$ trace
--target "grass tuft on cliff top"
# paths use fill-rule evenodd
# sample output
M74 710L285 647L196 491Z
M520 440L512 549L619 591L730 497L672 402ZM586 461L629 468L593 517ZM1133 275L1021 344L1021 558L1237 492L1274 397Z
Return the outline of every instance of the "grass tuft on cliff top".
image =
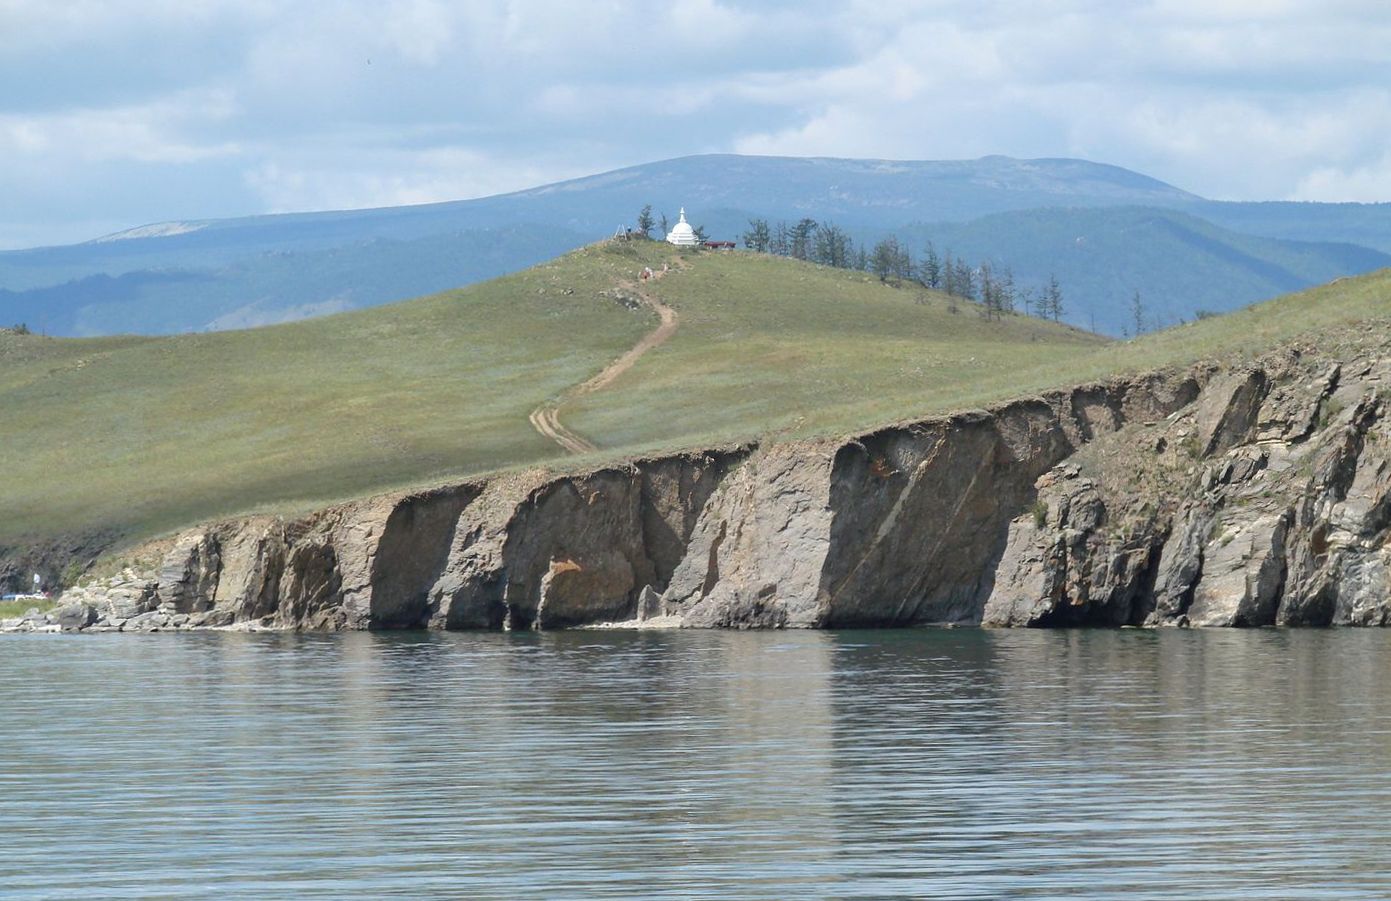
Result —
M381 490L442 482L508 468L585 465L637 453L757 438L847 433L1112 375L1266 347L1306 331L1389 312L1391 274L1354 279L1123 344L1021 315L987 323L974 307L913 286L889 287L866 275L748 253L682 253L662 243L596 244L524 272L432 297L314 320L242 331L149 338L55 339L0 331L0 421L5 424L0 465L0 547L100 532L135 539L211 518L253 511L292 511ZM570 458L530 429L529 411L596 373L656 325L655 313L630 309L612 297L614 286L666 261L680 267L647 289L679 312L677 333L605 390L562 409L562 420L603 449L586 459Z

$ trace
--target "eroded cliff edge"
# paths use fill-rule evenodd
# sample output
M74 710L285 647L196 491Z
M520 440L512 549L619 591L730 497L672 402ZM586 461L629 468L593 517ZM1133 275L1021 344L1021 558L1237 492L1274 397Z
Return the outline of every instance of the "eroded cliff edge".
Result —
M1333 353L1306 344L1226 367L1207 365L1078 387L975 412L884 429L850 439L750 445L632 462L578 475L524 474L335 506L300 519L256 518L216 523L187 532L165 547L161 564L68 590L46 627L147 629L233 626L325 630L395 628L557 628L620 622L697 627L819 627L982 622L995 625L1146 624L1154 625L1385 624L1391 617L1391 429L1391 357L1381 332L1364 330Z
M990 625L1387 625L1391 620L1391 371L1384 324L1343 346L1357 351L1330 356L1297 346L1216 375L1193 405L1150 427L1130 425L1092 445L1041 479L1034 509L1011 524L1008 545L981 618Z

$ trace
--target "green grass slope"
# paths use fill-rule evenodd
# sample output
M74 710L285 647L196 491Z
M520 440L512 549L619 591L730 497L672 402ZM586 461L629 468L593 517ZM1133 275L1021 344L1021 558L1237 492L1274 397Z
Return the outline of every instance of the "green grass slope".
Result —
M1299 336L1391 314L1391 269L1314 288L1226 314L1124 341L1109 341L1018 314L999 322L986 322L972 304L949 313L950 299L932 291L887 288L859 273L822 270L784 258L739 254L701 258L698 274L661 280L650 291L681 312L682 326L670 342L643 360L637 371L604 392L580 399L565 418L576 430L632 448L652 442L651 421L669 419L654 449L696 444L703 440L772 433L799 436L841 434L888 422L923 418L945 411L976 407L1042 390L1198 361L1256 354ZM819 303L812 300L810 285L831 286L844 303Z
M954 312L945 298L920 289L887 287L863 275L750 254L679 254L664 244L595 245L522 273L432 297L314 320L243 331L155 338L54 339L0 332L0 420L5 426L0 464L0 547L99 534L135 539L208 518L255 510L295 510L379 490L444 481L512 467L581 465L633 453L769 435L794 436L848 432L1106 375L1192 359L1234 347L1266 344L1310 328L1386 311L1391 276L1366 277L1124 345L1020 316L988 323L965 303ZM676 334L606 388L562 409L564 422L602 448L588 460L569 458L530 428L528 413L604 368L656 325L656 313L619 304L612 289L642 269L671 260L681 266L648 289L680 314Z
M191 519L269 505L311 502L411 481L544 459L553 449L530 429L526 416L539 399L587 376L639 338L649 326L645 319L598 295L612 284L611 264L598 255L580 253L514 277L408 303L262 329L158 338L70 340L8 334L0 338L0 412L7 448L0 464L0 545L48 535L103 529L130 535L171 528Z
M913 286L893 287L861 272L819 268L787 258L739 253L702 255L689 271L677 272L651 285L650 292L678 311L681 324L671 340L644 358L636 371L607 390L578 400L565 418L578 431L620 447L669 447L771 433L799 435L847 432L888 421L986 401L1017 393L1020 385L1037 386L1037 378L1105 344L1104 338L1021 315L993 322L979 316L979 307Z

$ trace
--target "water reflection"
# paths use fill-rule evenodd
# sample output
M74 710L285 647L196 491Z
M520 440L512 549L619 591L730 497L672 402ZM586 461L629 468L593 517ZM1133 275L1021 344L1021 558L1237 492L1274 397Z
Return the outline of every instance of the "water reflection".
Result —
M52 636L7 636L0 640L0 755L1 896L8 897L288 896L689 897L1194 898L1387 897L1382 823L1391 812L1391 705L1384 693L1391 635L1377 631L1146 632L929 630L831 633L656 633Z

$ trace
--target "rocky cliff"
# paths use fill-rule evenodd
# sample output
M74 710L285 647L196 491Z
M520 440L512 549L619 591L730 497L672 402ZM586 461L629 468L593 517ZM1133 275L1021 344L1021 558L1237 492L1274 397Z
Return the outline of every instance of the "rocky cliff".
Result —
M1335 361L1311 347L1293 347L1212 378L1195 403L1157 422L1128 425L1103 438L1039 480L1035 507L1012 523L994 587L981 613L988 625L1384 625L1391 621L1391 363L1386 342L1363 339L1344 345L1359 348Z
M463 628L558 628L618 622L700 627L819 627L983 622L994 625L1149 624L1382 624L1390 617L1391 517L1391 358L1385 345L1363 339L1359 353L1331 357L1300 346L1232 367L1205 366L1074 388L973 413L889 428L850 439L752 445L645 460L576 475L533 473L341 505L300 519L254 518L201 526L162 546L162 563L70 590L50 617L9 623L9 628L137 629L224 626L306 629Z

